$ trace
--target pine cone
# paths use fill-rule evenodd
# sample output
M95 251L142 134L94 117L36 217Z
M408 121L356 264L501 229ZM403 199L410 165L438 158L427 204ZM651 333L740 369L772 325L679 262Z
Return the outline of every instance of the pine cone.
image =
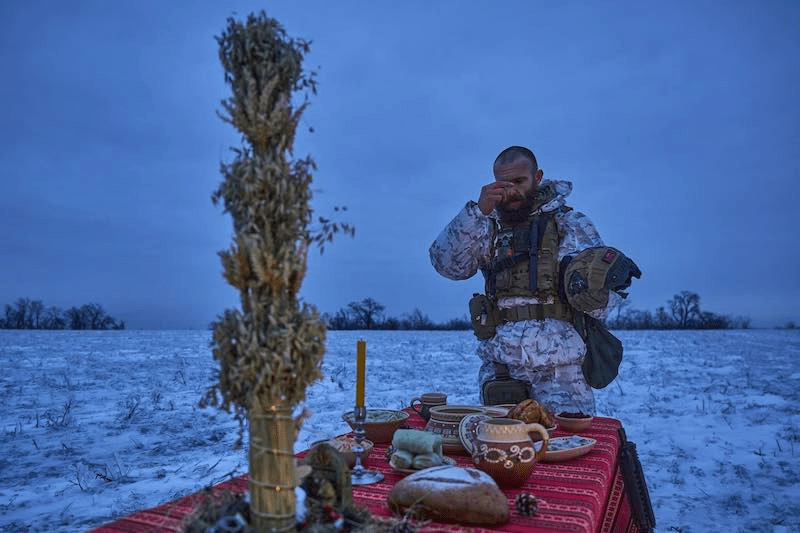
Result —
M525 516L532 516L538 513L538 501L531 493L519 493L515 499L515 505L518 512Z

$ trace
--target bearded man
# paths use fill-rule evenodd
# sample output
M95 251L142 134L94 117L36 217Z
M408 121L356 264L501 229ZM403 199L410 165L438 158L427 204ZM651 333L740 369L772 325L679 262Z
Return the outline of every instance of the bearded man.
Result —
M489 384L508 377L524 385L526 396L537 400L553 411L595 413L594 394L581 369L587 345L572 323L573 312L564 295L563 272L566 262L588 248L603 247L603 241L589 218L565 205L572 188L571 182L543 180L543 174L532 151L522 146L510 146L498 155L493 165L494 181L483 186L477 202L470 201L444 229L430 247L429 254L434 267L441 275L454 280L468 279L481 270L486 280L486 295L479 295L482 309L470 305L472 322L478 322L476 333L480 341L476 352L482 361L479 376L481 404L517 402L519 397L491 397ZM588 314L598 319L621 300L614 290L605 291L609 295ZM486 325L488 315L490 332L480 331L480 324Z

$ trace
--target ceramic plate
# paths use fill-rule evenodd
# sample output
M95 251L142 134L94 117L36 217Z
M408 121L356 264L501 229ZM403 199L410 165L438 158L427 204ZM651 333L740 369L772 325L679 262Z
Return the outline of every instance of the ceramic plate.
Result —
M509 409L504 406L495 405L493 406L482 406L481 408L484 412L492 417L504 417L509 413Z
M549 443L547 451L542 459L543 462L555 462L569 460L586 454L596 445L596 440L594 439L574 435L567 437L558 437L549 439Z
M425 469L404 469L396 468L390 464L390 467L395 471L400 473L407 474L420 471ZM449 457L443 456L443 462L439 465L434 466L443 466L445 465L452 466L456 464L455 460Z
M463 446L469 455L473 455L474 448L473 439L477 429L479 422L493 417L486 413L475 413L473 414L469 414L462 418L459 424L458 433L460 439Z

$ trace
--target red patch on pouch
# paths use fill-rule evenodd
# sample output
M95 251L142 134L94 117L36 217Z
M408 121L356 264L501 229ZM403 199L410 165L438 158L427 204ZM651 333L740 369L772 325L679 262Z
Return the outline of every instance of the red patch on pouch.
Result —
M604 255L602 259L602 261L606 262L607 263L612 263L616 256L616 252L612 250L608 250Z

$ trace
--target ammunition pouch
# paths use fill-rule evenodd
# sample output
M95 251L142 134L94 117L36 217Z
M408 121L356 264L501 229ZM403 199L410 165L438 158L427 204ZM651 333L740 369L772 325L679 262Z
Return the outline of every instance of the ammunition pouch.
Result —
M475 335L479 340L487 340L491 338L495 335L496 329L500 323L499 310L495 302L490 298L482 294L475 293L469 301L469 308L471 324Z
M509 375L507 366L499 363L494 363L495 367L495 379L485 382L481 389L481 400L483 405L516 404L531 397L528 383L524 381L513 379Z

